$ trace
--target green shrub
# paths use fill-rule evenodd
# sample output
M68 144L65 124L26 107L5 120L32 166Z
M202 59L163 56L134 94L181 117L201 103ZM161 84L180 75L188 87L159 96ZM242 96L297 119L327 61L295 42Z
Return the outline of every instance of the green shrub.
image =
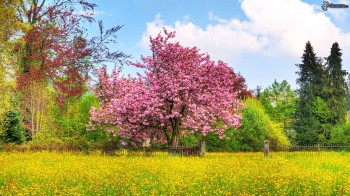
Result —
M200 142L198 141L200 140L198 136L194 135L188 135L184 137L180 137L178 145L181 146L198 146Z
M225 138L221 139L215 134L213 133L209 133L206 137L206 147L208 152L235 152L239 150L239 144L235 137L234 136L235 129L231 127L229 127L225 132Z
M339 125L335 127L331 130L331 136L330 143L334 145L350 145L350 123L347 123L343 125Z
M89 150L91 146L90 142L84 137L78 136L73 136L75 137L65 138L63 141L69 150L77 150L86 152L89 151Z

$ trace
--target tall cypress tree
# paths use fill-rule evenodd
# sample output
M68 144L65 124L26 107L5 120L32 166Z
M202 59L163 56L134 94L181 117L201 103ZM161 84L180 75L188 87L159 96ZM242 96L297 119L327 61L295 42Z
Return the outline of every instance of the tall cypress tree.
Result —
M341 48L340 50L339 45L336 41L332 46L330 55L327 59L327 64L326 71L327 75L325 91L325 99L330 113L329 123L333 125L342 124L346 123L347 105L346 95L347 91L347 85L345 79L346 71L342 69L342 60L341 55L342 57Z
M319 140L320 134L321 136L323 132L322 123L318 117L319 115L314 113L324 109L322 108L314 108L319 106L318 102L324 97L323 88L324 90L324 79L325 73L321 58L317 57L309 40L306 44L302 58L302 63L296 65L301 71L296 72L299 76L297 83L299 86L298 92L299 100L297 104L297 108L296 112L294 128L297 133L296 139L297 143L302 144L316 144Z

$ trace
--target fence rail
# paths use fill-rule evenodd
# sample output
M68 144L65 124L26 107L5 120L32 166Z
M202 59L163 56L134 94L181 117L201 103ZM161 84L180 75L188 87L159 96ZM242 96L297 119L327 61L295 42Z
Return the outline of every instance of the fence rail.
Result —
M172 155L189 156L199 156L200 154L200 147L196 147L198 146L194 147L169 147L169 154Z
M112 153L114 153L117 155L129 155L136 156L134 155L159 156L165 156L169 155L174 156L174 155L179 156L199 156L200 154L200 147L194 146L195 147L189 146L191 147L185 146L180 146L178 147L173 147L153 148L133 149L122 149L116 150Z
M197 146L189 146L167 147L137 148L133 149L133 148L126 149L111 145L103 146L99 146L86 148L79 148L74 146L66 145L0 145L0 151L17 151L21 152L32 151L48 151L69 152L73 152L98 153L121 156L204 156L205 149L205 145ZM350 152L350 145L296 145L288 147L283 148L272 145L271 146L267 140L264 143L264 148L258 151L264 150L264 156L267 157L272 154L286 154L291 153L316 155L320 155L324 152Z
M350 152L350 145L323 145L319 144L313 145L295 145L288 147L278 147L271 145L269 145L268 141L264 141L264 156L267 157L271 154L286 154L290 153L309 154L316 154L320 156L323 152Z
M103 154L115 155L120 156L170 156L168 155L175 156L200 156L200 146L194 146L162 147L154 147L150 148L146 147L136 148L123 148L112 146L95 147L91 147L88 149L82 149L70 146L51 145L18 145L20 146L14 145L4 145L0 147L0 151L17 151L21 152L32 151L46 151L69 152L81 152L92 153L99 152Z

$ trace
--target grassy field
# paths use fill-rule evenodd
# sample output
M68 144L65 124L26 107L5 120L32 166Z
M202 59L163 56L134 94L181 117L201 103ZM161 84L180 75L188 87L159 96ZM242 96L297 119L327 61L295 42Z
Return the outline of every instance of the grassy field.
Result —
M324 153L319 157L315 155L301 155L293 154L274 156L264 159L262 153L208 153L205 158L195 157L139 157L117 156L87 155L72 153L38 152L0 152L0 195L143 195L259 195L350 195L350 154L344 153Z

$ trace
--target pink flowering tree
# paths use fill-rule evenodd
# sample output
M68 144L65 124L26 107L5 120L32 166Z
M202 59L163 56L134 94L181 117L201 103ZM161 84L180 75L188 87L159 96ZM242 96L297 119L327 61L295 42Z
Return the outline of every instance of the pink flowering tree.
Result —
M201 54L197 48L182 47L178 42L169 42L175 36L175 32L169 32L165 30L156 37L150 39L152 55L147 57L141 57L142 61L130 64L145 70L145 74L134 78L120 77L120 71L116 70L107 76L105 67L97 71L99 80L99 84L95 90L96 96L101 97L100 108L92 108L90 125L106 129L111 133L132 141L141 143L150 139L152 143L161 142L173 146L177 146L180 135L197 134L204 136L211 132L216 133L220 138L224 138L224 131L230 126L239 127L241 116L240 111L243 106L237 97L242 89L236 87L238 82L243 79L222 61L213 62L208 54Z

